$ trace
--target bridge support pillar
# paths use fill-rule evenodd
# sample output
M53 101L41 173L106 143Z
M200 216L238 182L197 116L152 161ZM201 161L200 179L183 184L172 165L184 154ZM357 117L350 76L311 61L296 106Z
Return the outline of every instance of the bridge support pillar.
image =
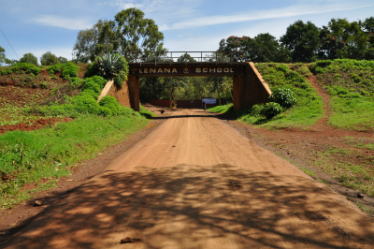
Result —
M139 79L137 76L129 75L127 83L128 84L129 94L130 104L131 108L137 111L141 110L140 109L140 84Z
M251 61L246 68L245 66L244 73L233 76L233 99L234 109L237 110L249 108L252 105L266 102L268 97L271 95L271 90L263 79L261 75L256 68L254 64Z

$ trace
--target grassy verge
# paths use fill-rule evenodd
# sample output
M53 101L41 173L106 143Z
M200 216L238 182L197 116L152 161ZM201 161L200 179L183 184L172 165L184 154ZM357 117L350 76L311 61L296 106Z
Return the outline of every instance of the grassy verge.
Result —
M206 110L210 112L221 113L221 114L226 113L232 108L233 104L228 104L224 105L220 105L209 108Z
M364 131L374 131L374 76L374 61L356 60L351 60L345 59L343 60L330 60L318 61L311 65L311 70L316 74L319 81L331 96L331 100L330 104L332 109L332 114L328 122L333 126L340 128Z
M144 127L147 122L145 118L136 112L129 111L130 115L123 115L108 117L102 117L94 115L81 116L72 122L64 123L60 123L53 127L29 132L17 131L6 133L0 136L0 207L9 207L19 202L28 198L31 193L49 186L60 176L68 175L70 167L76 163L83 160L94 157L98 152L107 147L120 141L130 134ZM32 185L32 190L28 190L27 185Z
M324 151L319 151L316 156L316 160L315 164L319 167L326 173L332 176L343 185L350 188L355 189L372 197L374 197L374 170L371 163L374 159L374 157L367 154L364 150L348 148L344 149L330 146L329 148Z

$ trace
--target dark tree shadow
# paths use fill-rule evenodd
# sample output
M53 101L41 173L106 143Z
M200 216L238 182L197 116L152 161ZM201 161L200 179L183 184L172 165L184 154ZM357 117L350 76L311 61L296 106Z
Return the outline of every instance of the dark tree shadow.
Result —
M332 191L306 178L293 176L279 176L266 172L254 172L228 165L200 166L179 165L168 168L139 168L135 171L124 173L108 172L71 191L43 200L50 205L42 213L30 219L3 238L0 248L108 248L119 244L122 238L134 238L135 243L125 244L117 248L278 248L372 248L374 241L373 223L368 217L347 206L344 201L340 201ZM335 217L348 217L345 222Z

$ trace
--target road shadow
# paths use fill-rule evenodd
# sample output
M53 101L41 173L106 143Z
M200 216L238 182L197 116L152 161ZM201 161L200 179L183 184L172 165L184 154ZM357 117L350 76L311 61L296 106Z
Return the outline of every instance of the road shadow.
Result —
M42 200L49 205L42 213L29 219L2 238L1 248L144 248L150 249L161 248L324 248L340 249L371 248L374 242L373 220L351 208L343 201L339 201L334 193L321 185L303 177L274 175L269 172L254 172L228 165L223 165L205 166L179 165L166 168L139 168L135 171L124 173L107 172L85 184L70 191Z

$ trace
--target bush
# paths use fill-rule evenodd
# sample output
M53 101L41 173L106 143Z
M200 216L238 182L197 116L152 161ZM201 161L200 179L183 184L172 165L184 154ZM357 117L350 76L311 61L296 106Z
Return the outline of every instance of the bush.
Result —
M106 80L99 76L95 76L84 79L81 83L82 83L82 92L76 96L68 98L65 104L58 105L54 105L31 110L32 112L36 113L40 113L46 115L55 116L61 115L73 117L76 117L82 114L92 114L104 116L109 116L122 115L128 113L127 109L120 105L117 100L113 97L109 96L104 97L99 103L97 100L98 96L105 84Z
M84 83L84 79L79 78L77 77L73 77L72 79L71 77L70 85L74 88L80 88Z
M296 104L296 99L295 95L291 89L287 88L275 88L273 91L272 95L270 98L271 101L280 104L282 107L289 108L294 105Z
M257 105L253 105L250 110L250 114L254 116L256 116L261 115L261 114L264 104L255 104Z
M94 76L87 78L84 80L83 87L82 85L83 90L90 90L92 91L98 96L105 85L106 84L106 80L103 77L99 76Z
M27 63L17 63L9 67L3 68L1 69L0 74L1 75L5 75L13 73L21 73L32 74L36 75L41 71L40 67L37 66L33 64Z
M265 104L264 104L262 109L261 110L261 115L265 116L268 119L270 119L279 114L283 111L283 109L281 105L277 103L273 102L269 102Z
M61 63L53 65L48 67L47 70L50 73L48 74L53 74L60 73L62 78L67 80L71 80L71 78L76 77L77 77L79 67L75 64L72 62L69 62L65 63Z

